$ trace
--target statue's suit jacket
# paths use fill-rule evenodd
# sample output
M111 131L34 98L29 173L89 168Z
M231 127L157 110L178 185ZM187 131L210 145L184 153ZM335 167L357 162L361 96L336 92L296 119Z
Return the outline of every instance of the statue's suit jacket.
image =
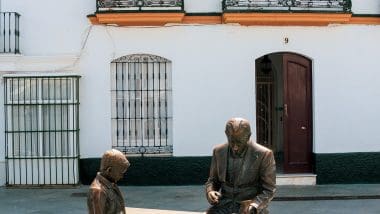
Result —
M268 204L272 199L276 190L276 173L274 157L272 151L263 146L249 140L245 156L244 163L241 168L240 176L235 187L231 187L226 180L227 166L228 152L229 148L227 143L216 146L213 151L212 162L210 168L210 174L207 182L206 183L206 194L210 191L222 191L222 198L231 199L232 197L238 202L247 201L257 208L258 213L267 213L267 209Z

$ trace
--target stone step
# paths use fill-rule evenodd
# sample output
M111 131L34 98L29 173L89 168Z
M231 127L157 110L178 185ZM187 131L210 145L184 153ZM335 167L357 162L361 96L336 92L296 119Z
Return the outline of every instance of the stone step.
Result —
M304 173L300 174L277 174L276 177L276 184L279 185L316 185L316 174L307 173L303 174Z

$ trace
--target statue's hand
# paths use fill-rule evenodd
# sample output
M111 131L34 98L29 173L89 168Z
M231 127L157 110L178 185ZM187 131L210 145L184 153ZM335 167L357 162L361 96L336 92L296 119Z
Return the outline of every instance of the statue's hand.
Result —
M249 208L249 213L252 214L257 214L257 209L255 207L251 206Z
M215 205L213 204L217 204L219 203L219 199L221 196L221 194L219 192L215 191L209 191L207 194L207 199L210 204Z
M255 207L250 203L253 203L249 200L245 201L242 201L240 206L239 214L257 214L257 211Z

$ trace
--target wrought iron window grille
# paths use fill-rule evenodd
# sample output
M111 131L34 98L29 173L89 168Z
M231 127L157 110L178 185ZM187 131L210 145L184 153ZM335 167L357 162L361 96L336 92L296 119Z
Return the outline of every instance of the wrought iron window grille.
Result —
M79 152L79 76L4 76L5 131L6 175L6 185L70 185L79 183L78 169Z
M259 12L270 11L297 11L304 12L302 11L313 12L351 12L351 0L223 0L222 5L223 11L227 12L248 11L255 11Z
M132 11L130 12L137 11L158 11L156 12L165 11L184 11L184 0L96 0L97 7L97 11L100 12L124 11L125 12Z
M172 133L171 86L171 62L163 57L143 54L136 54L122 57L115 60L111 63L111 74L112 84L111 88L112 100L112 146L117 149L127 154L138 155L172 155L173 150L172 141Z
M20 35L19 26L20 15L18 13L14 12L0 12L0 53L12 53L16 54L20 53L20 47L19 39Z

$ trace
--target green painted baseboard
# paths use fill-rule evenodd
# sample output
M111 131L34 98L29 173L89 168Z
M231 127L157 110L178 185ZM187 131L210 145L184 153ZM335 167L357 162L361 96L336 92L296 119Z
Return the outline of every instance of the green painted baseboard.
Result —
M131 157L127 159L130 161L131 165L123 179L117 184L124 185L126 184L131 185L181 185L204 184L208 178L209 168L211 161L211 157ZM87 185L91 183L99 169L100 163L100 158L80 159L80 178L82 183Z
M317 184L339 184L362 183L380 183L380 152L373 152L371 153L345 153L323 154L315 154L315 172L317 175Z
M118 183L121 185L203 185L207 180L211 161L211 157L130 157L131 167L127 172L125 178ZM314 154L314 171L317 175L317 184L338 184L361 183L380 183L380 152L374 153L345 153L323 154ZM99 168L100 164L100 158L80 159L80 177L82 184L90 184Z

